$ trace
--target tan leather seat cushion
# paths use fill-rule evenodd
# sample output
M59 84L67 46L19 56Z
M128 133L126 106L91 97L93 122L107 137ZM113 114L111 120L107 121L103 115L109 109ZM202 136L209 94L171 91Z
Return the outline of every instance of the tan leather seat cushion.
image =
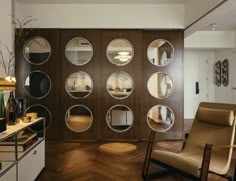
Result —
M203 107L199 107L197 114L197 116L196 116L198 121L206 122L216 124L227 126L232 126L233 124L234 119L234 115L232 110L224 110L208 108Z
M183 153L178 153L178 154L171 152L159 150L153 150L152 155L151 157L170 166L174 167L191 174L197 176L199 175L199 169L201 166L201 159L198 160L200 161L194 160L192 159L185 154Z

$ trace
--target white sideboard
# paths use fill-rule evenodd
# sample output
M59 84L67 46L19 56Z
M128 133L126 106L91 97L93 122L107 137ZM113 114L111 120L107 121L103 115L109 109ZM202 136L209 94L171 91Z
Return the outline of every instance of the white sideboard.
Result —
M32 181L36 179L36 178L45 166L45 118L39 118L29 123L23 123L21 122L15 125L11 126L7 126L7 130L0 133L0 165L1 165L0 170L0 181ZM10 138L14 138L21 133L27 130L28 132L37 133L37 140L26 149L23 151L18 148L17 138L14 144L9 144L6 150L1 144L5 140ZM38 126L42 129L40 131L33 129Z

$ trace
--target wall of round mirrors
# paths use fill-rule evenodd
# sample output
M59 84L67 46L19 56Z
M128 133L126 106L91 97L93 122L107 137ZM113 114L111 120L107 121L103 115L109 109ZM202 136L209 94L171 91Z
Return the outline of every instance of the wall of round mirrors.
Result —
M163 39L158 39L156 40L155 40L148 46L147 53L148 58L151 63L156 66L163 66L167 65L173 60L174 56L174 48L172 44L168 41Z
M25 110L24 114L34 112L38 113L38 117L45 117L45 127L48 128L51 122L51 114L50 112L45 106L36 104L31 106L30 106ZM31 128L33 131L38 132L43 131L43 123L41 122L37 123L35 123Z
M71 130L75 132L83 132L89 129L91 126L93 122L93 116L91 111L86 106L80 105L75 105L71 107L70 107L67 111L65 115L65 120L67 127Z
M118 132L124 132L128 130L132 127L134 119L133 114L133 112L127 106L123 105L116 105L112 107L111 107L107 113L106 116L106 120L107 124L113 131Z
M173 91L174 86L173 85L173 81L171 77L166 73L160 72L156 72L151 75L148 80L147 85L148 92L154 97L159 99L163 99L169 97Z
M106 54L109 61L113 64L118 66L122 66L127 64L133 59L134 53L134 49L131 43L127 40L122 38L118 38L111 41L108 45L106 50Z
M173 111L168 107L163 105L155 105L157 106L153 106L149 111L147 115L147 122L150 128L158 132L164 132L168 130L173 126L175 118L174 115Z
M67 92L71 97L76 98L83 98L88 96L91 92L93 88L93 82L91 78L87 73L80 71L73 73L68 76L65 83L65 87Z
M107 90L109 94L113 97L118 99L122 99L126 98L132 93L134 88L134 84L132 79L130 75L125 72L121 71L117 71L117 72L112 73L109 77L106 84Z
M45 63L50 58L51 52L51 47L49 43L45 38L39 37L34 37L25 44L23 51L24 56L27 61L33 64L39 65Z
M75 65L79 66L87 64L91 59L93 55L93 48L90 42L86 39L79 37L78 37L69 41L66 46L65 51L65 55L69 62L70 62Z
M51 87L51 81L48 75L45 73L41 71L33 71L27 76L24 82L24 88L27 94L32 97L34 98L38 98L39 99L44 97L48 95L50 91Z

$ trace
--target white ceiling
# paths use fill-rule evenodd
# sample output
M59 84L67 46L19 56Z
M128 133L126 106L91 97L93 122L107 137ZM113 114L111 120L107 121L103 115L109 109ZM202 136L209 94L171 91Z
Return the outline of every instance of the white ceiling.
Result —
M185 4L183 3L187 0L16 0L16 1L21 3L44 4L81 4Z
M208 15L194 25L192 26L196 26L198 29L203 31L212 30L211 25L211 24L215 24L215 30L218 31L226 31L231 30L236 31L236 0L228 0L222 5L216 9Z

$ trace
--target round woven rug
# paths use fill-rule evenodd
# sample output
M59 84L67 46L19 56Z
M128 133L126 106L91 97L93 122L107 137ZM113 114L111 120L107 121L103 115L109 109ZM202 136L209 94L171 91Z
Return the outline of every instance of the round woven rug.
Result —
M99 146L99 150L100 150L107 153L116 154L123 154L132 152L136 150L137 148L137 146L129 143L107 143Z

